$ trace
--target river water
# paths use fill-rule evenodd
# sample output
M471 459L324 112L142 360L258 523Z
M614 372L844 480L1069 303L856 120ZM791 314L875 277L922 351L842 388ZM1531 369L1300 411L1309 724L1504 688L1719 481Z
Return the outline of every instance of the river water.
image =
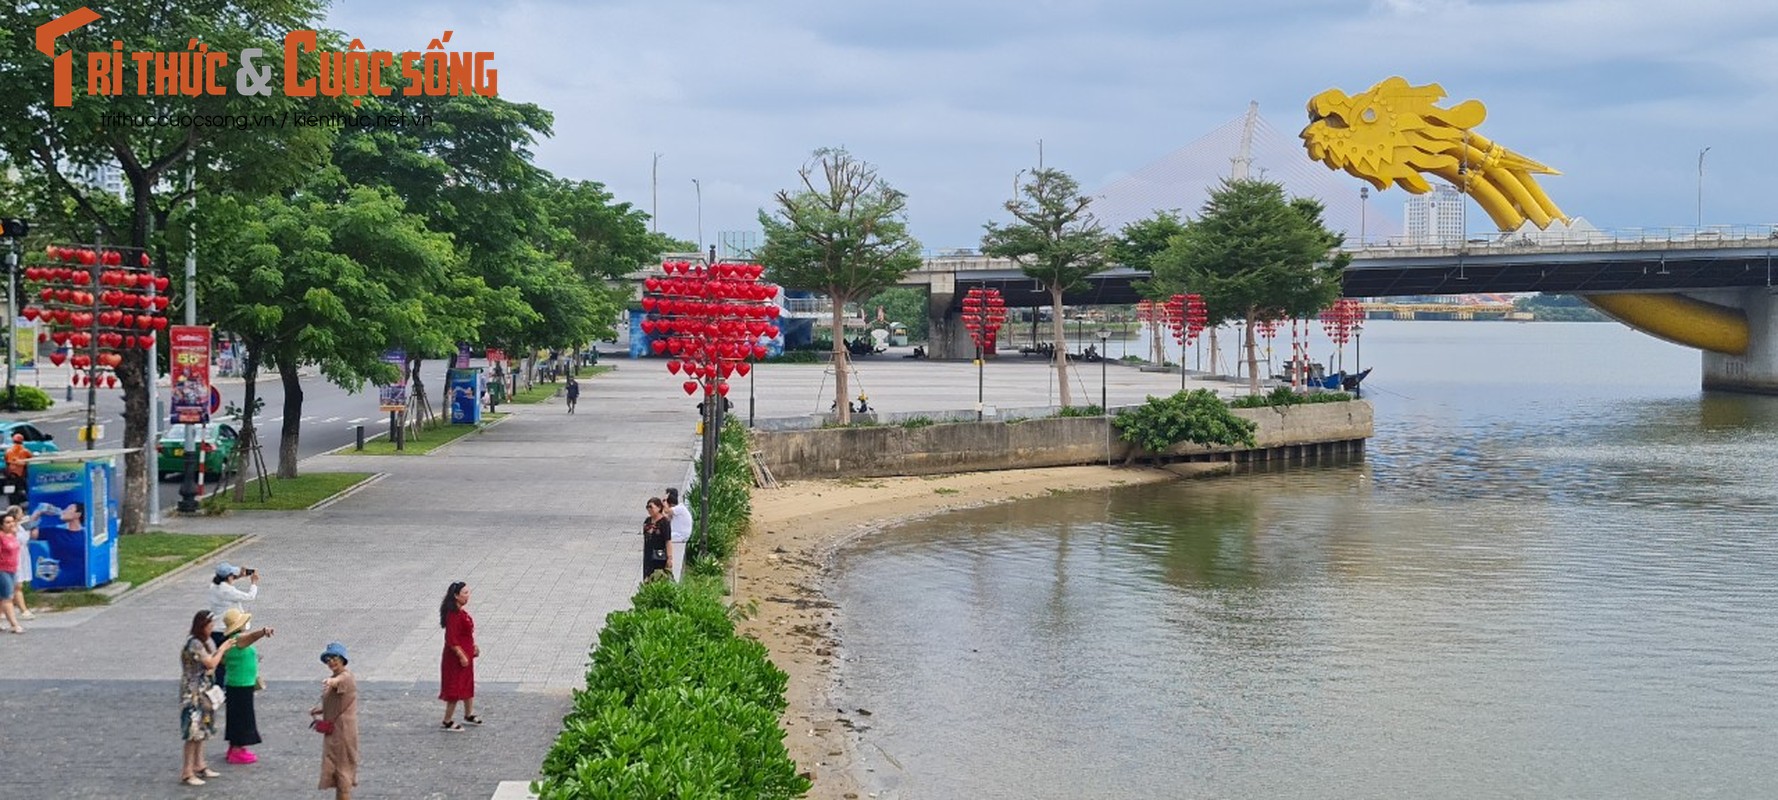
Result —
M1369 322L1363 341L1378 429L1363 462L1068 494L947 515L871 536L842 554L834 585L846 658L838 700L861 726L866 781L889 798L1021 798L1778 797L1778 399L1701 393L1698 355L1609 323Z

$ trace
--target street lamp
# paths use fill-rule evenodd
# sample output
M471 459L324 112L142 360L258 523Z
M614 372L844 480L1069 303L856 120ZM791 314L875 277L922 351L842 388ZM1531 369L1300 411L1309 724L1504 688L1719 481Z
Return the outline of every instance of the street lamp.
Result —
M1360 245L1361 249L1365 244L1366 238L1366 225L1368 205L1368 198L1370 193L1368 185L1360 188L1361 210L1361 226Z
M1705 155L1713 148L1706 146L1700 152L1698 158L1697 206L1697 226L1701 231L1702 227L1702 207L1704 166Z
M1107 390L1106 386L1107 380L1108 344L1110 333L1109 328L1101 327L1097 332L1100 343L1101 383L1101 402L1100 406L1102 414L1109 415L1109 408L1107 398Z
M697 178L692 179L696 191L697 199L697 217L698 249L701 254L704 249L704 243L702 237L701 208L701 184Z
M5 255L7 286L7 316L6 407L9 411L17 411L15 380L16 335L14 327L17 316L16 286L21 240L29 231L29 223L22 219L9 218L0 220L0 236L6 239L9 245Z

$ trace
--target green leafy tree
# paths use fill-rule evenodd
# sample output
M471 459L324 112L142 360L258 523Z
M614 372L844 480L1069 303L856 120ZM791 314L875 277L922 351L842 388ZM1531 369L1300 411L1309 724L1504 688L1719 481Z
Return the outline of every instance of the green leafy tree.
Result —
M1153 274L1155 257L1166 250L1174 238L1184 233L1185 225L1176 211L1156 211L1153 216L1126 224L1109 247L1109 254L1112 261L1127 268ZM1150 323L1153 327L1151 331L1151 361L1156 364L1164 363L1164 337L1158 324ZM1135 287L1138 293L1154 301L1164 301L1168 294L1158 289L1152 279L1137 281Z
M1203 294L1211 325L1242 319L1251 392L1258 393L1255 322L1269 315L1309 317L1324 309L1340 296L1342 274L1351 256L1337 251L1343 237L1323 226L1321 204L1306 198L1287 199L1280 184L1257 180L1228 180L1211 193L1198 218L1186 223L1184 232L1172 238L1166 250L1153 257L1154 283L1171 291L1188 291Z
M919 243L907 232L905 195L890 186L869 163L857 159L841 147L818 149L800 171L801 189L778 191L776 214L758 213L766 238L758 258L774 280L787 287L824 292L832 302L833 363L835 368L835 408L842 425L850 422L847 352L844 339L844 306L895 284L904 274L920 266Z
M865 305L880 310L888 322L905 324L911 341L922 341L928 336L928 295L924 290L905 286L896 286L881 291L868 298Z
M449 337L450 324L431 317L441 305L438 295L449 287L454 254L448 238L427 229L421 217L405 212L400 200L386 190L355 186L333 199L310 193L252 198L224 196L205 204L200 225L201 248L213 254L199 278L217 321L246 344L244 408L256 406L258 371L266 366L276 370L285 390L278 476L295 477L303 394L298 369L314 363L328 380L354 390L368 380L391 382L400 378L400 369L380 360L390 346L438 344L434 338ZM247 435L255 436L250 415L243 422Z
M52 61L36 49L32 30L76 6L29 3L0 6L0 120L0 150L27 182L41 183L39 210L72 223L65 232L83 239L144 248L156 247L154 233L191 194L181 176L190 160L200 165L197 190L279 191L297 184L325 161L333 133L329 128L170 127L112 124L106 116L163 117L181 115L275 115L290 111L327 113L340 105L336 98L288 98L280 91L264 97L229 92L221 95L87 95L84 78L87 53L110 52L112 41L123 41L127 51L184 52L194 40L235 55L252 46L277 54L288 30L318 27L324 5L314 0L222 0L208 3L131 3L101 5L99 19L56 39L57 52L74 52L75 82L71 107L54 106ZM144 530L150 488L147 438L150 390L145 350L129 349L116 371L124 393L124 446L133 450L126 458L121 527L126 534ZM68 169L113 164L122 168L128 191L122 204L115 204ZM130 59L123 66L124 86L134 89L140 63ZM232 87L239 61L233 57L216 82ZM268 58L276 85L283 82L283 59Z
M1052 334L1061 406L1072 406L1067 366L1063 303L1063 293L1083 285L1087 277L1104 269L1109 239L1088 209L1092 199L1079 193L1078 182L1060 170L1039 168L1030 173L1030 179L1020 187L1023 198L1008 201L1004 207L1016 220L1008 225L987 224L981 247L988 256L1012 258L1026 275L1043 285L1050 295L1052 306Z

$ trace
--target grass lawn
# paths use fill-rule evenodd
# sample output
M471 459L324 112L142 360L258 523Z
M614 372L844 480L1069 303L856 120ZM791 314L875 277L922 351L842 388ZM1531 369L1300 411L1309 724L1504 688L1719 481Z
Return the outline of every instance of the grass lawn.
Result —
M363 451L349 448L339 452L349 455L418 455L425 454L447 443L480 430L480 426L451 424L447 418L439 417L423 427L417 439L410 430L403 449L397 452L394 444L386 434L374 440L366 441ZM507 414L483 412L482 419L486 422L491 422L507 416Z
M374 475L368 472L315 472L301 475L293 479L270 478L271 497L262 503L259 494L259 478L246 485L245 501L234 502L232 485L206 498L204 502L206 509L219 510L233 508L248 510L302 510L322 501Z
M202 559L208 554L238 539L240 535L197 535L161 532L152 532L119 537L119 580L138 587L158 576L191 562ZM27 604L34 610L52 610L101 605L109 602L107 597L97 592L84 590L38 593L27 590Z
M528 389L522 390L508 398L507 402L525 404L536 404L555 396L557 392L565 390L566 382L559 381L552 383L538 383ZM579 369L577 377L588 378L614 370L612 366L590 366Z

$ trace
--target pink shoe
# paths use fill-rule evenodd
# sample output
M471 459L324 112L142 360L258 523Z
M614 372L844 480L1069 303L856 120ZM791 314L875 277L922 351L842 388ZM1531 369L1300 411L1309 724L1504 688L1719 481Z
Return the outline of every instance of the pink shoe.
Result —
M245 748L230 748L226 755L226 761L231 764L239 765L243 765L255 763L258 759L255 755Z

